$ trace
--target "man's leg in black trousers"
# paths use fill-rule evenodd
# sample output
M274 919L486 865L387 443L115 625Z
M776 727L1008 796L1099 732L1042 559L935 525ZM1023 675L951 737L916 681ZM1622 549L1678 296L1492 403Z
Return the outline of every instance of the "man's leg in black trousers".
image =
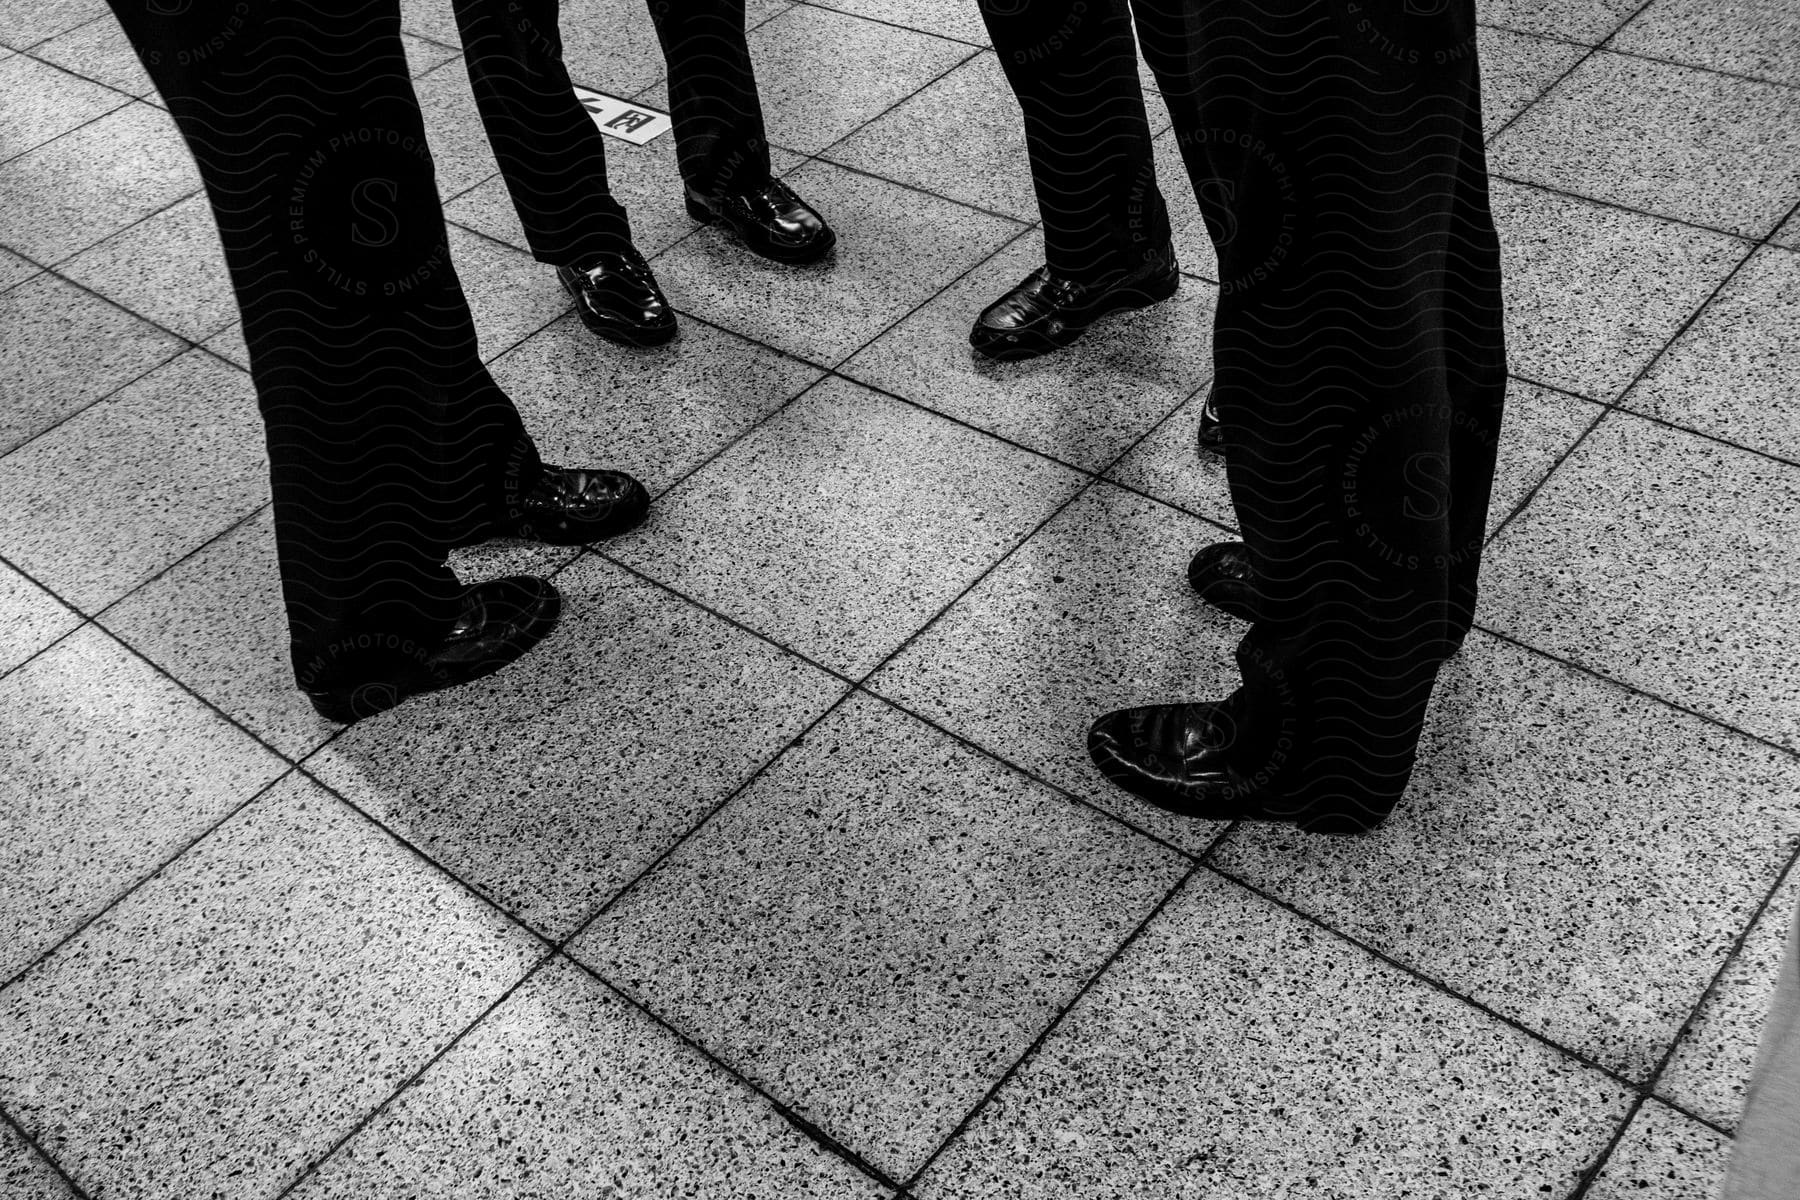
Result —
M765 127L747 41L744 0L649 0L649 7L668 69L669 101L681 176L687 188L701 197L713 199L767 182L772 174Z
M1138 72L1130 12L1124 0L982 0L982 12L998 58L1022 110L1034 187L1044 225L1047 264L1053 272L1092 285L1167 252L1170 236L1166 208L1156 180L1145 101Z
M529 445L505 397L485 397L469 314L450 263L422 127L402 55L394 0L344 0L295 13L249 10L216 0L165 17L146 6L117 0L115 9L195 155L215 213L238 301L268 439L276 533L297 671L304 678L382 672L400 646L428 644L447 628L462 590L444 562L451 532L472 504L483 503L501 461L529 470ZM278 61L280 83L266 81Z
M1183 146L1199 198L1219 245L1222 282L1216 341L1218 398L1230 439L1228 463L1233 500L1261 589L1263 610L1237 652L1245 687L1226 704L1107 717L1096 728L1095 755L1125 787L1199 815L1262 816L1347 833L1382 820L1405 789L1437 667L1452 650L1473 593L1505 381L1496 246L1486 202L1471 3L1453 0L1432 15L1408 12L1402 0L1301 4L1282 12L1233 0L1194 4L1185 30L1194 58L1199 136ZM1182 742L1176 782L1146 786L1141 764Z
M611 196L606 171L605 138L575 95L562 56L557 0L455 0L455 10L465 51L465 64L483 124L535 259L555 267L569 266L597 253L629 251L633 246L625 209Z

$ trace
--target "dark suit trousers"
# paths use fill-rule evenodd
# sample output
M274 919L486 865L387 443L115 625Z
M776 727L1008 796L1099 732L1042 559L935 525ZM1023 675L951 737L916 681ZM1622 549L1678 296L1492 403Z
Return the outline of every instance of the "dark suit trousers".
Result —
M1188 174L1219 255L1221 286L1215 329L1216 394L1227 431L1231 497L1269 609L1238 647L1245 686L1233 699L1239 765L1318 828L1349 828L1390 811L1408 781L1435 672L1471 619L1506 384L1498 248L1488 204L1471 0L1142 0L1132 6L1143 50L1165 95ZM1167 229L1152 170L1123 0L988 0L1019 12L988 23L1023 106L1050 250L1092 264L1101 250L1117 259Z
M533 484L540 466L516 412L479 361L470 313L450 262L430 158L401 48L397 0L326 0L300 8L272 8L222 0L147 5L114 0L116 14L166 101L197 162L216 218L244 327L253 378L266 427L276 537L297 676L303 687L357 680L441 636L454 614L460 587L445 563L448 546Z
M605 139L574 95L562 55L557 0L454 0L467 68L480 115L535 258L550 265L566 265L589 253L622 250L632 243L625 209L612 197L606 176ZM671 112L681 174L686 185L706 197L761 183L770 177L769 153L746 39L744 0L651 0L650 8L668 68ZM604 91L606 80L587 80Z

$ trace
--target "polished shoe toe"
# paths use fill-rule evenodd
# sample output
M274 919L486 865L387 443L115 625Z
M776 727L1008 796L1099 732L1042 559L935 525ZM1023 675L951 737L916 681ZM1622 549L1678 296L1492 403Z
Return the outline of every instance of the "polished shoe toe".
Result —
M496 671L525 654L553 630L561 614L561 595L548 580L518 575L487 581L464 590L455 620L438 641L420 644L391 635L360 635L335 648L308 655L296 648L295 663L323 663L317 672L302 666L305 693L317 712L328 720L349 724L395 707L407 698L471 682Z
M782 180L771 179L755 187L710 198L689 190L686 194L686 207L690 217L703 223L720 223L737 236L751 252L783 264L803 264L823 258L837 243L836 235L823 218Z
M1144 308L1170 297L1178 290L1180 278L1172 250L1137 269L1096 283L1083 283L1041 266L980 313L970 331L970 344L979 355L1001 361L1016 361L1036 357L1073 344L1098 319L1115 311Z
M557 268L558 279L576 302L576 311L586 328L614 343L647 347L668 342L678 332L674 310L661 290L647 262L634 247L618 252L604 252L587 255L571 264Z
M1188 567L1188 581L1208 604L1238 619L1250 622L1256 622L1260 598L1247 549L1242 542L1224 542L1207 546L1195 554Z
M1234 733L1226 706L1217 702L1134 707L1107 713L1094 722L1087 739L1088 754L1103 775L1121 788L1160 808L1186 816L1217 820L1238 819L1261 808L1226 759Z
M559 545L576 545L616 536L640 525L648 511L650 499L646 488L630 475L614 470L559 467L545 464L538 481L522 501L518 515L506 523L501 532L507 536Z

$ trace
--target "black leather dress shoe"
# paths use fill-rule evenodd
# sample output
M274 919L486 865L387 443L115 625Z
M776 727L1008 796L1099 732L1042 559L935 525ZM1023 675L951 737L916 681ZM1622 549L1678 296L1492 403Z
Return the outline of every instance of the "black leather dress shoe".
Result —
M492 537L511 537L560 545L582 544L622 534L641 523L649 508L649 496L643 485L630 475L610 470L567 468L544 464L539 480L525 497L517 514L497 519L486 535Z
M1185 816L1211 820L1253 819L1265 813L1265 800L1233 768L1227 757L1235 736L1227 702L1204 702L1123 709L1105 714L1094 723L1088 735L1088 753L1098 768L1113 783L1155 806Z
M1216 390L1211 387L1202 406L1197 437L1199 451L1203 455L1208 452L1223 453L1225 446L1225 439L1223 423L1216 404Z
M348 724L396 706L408 697L464 684L494 672L526 653L555 627L561 612L561 597L553 585L546 580L522 576L497 579L472 586L464 592L458 617L437 645L414 646L392 638L374 638L376 654L360 653L362 662L383 662L377 678L316 680L304 691L317 711L328 720Z
M1206 546L1194 556L1188 568L1188 581L1206 602L1233 617L1250 622L1256 621L1259 597L1252 565L1245 546L1240 542L1225 542Z
M1172 296L1178 290L1180 277L1172 251L1167 256L1101 285L1091 287L1053 273L1048 266L1041 266L979 315L969 334L972 347L986 357L1006 361L1032 358L1072 344L1100 317L1119 310L1143 308Z
M598 335L616 343L644 346L666 343L677 333L676 315L656 281L648 263L634 247L620 252L604 252L587 255L570 265L557 267L558 279L575 300L577 312L585 325Z
M837 237L820 215L780 179L772 179L752 189L728 193L715 199L703 197L690 190L686 192L686 208L691 218L702 223L720 222L727 227L754 253L777 262L792 264L812 262L822 257L836 245Z

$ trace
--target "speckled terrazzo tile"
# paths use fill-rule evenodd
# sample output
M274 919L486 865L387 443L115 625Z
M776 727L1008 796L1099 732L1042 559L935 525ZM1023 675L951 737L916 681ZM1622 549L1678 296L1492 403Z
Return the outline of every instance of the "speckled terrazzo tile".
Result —
M103 241L62 264L58 271L73 281L192 341L203 342L239 317L211 205L203 193L197 193Z
M250 368L247 347L243 338L241 321L235 321L218 334L208 340L203 344L206 349L220 356L230 363L246 371Z
M1800 413L1793 404L1793 366L1790 356L1800 331L1800 254L1777 247L1766 247L1755 254L1620 403L1633 410L1742 445L1791 459L1800 459Z
M546 461L571 465L592 464L628 471L658 494L822 376L820 370L700 322L686 322L674 343L641 351L601 341L571 314L492 364L494 376L513 399Z
M541 944L298 773L279 783L0 994L0 1102L90 1194L274 1196L505 993L544 952Z
M1619 412L1610 413L1492 545L1485 566L1477 623L1778 743L1800 747L1800 646L1786 634L1792 589L1800 575L1800 474L1794 467Z
M26 55L17 55L0 63L0 161L15 157L129 102L127 97Z
M1770 240L1773 244L1800 251L1800 208L1777 230Z
M858 676L874 667L1077 490L1082 477L1049 461L848 381L832 379L818 386L734 445L666 496L648 526L611 544L606 552L710 607L835 670Z
M1061 1200L1065 1198L1268 1197L1355 1200L1404 1195L1422 1200L1569 1195L1583 1169L1601 1153L1626 1112L1628 1095L1608 1078L1204 870L1163 910L911 1190L922 1200Z
M819 6L981 46L989 46L990 40L978 6L955 0L821 0L814 0Z
M1107 478L1144 492L1235 532L1236 518L1229 495L1225 458L1216 452L1200 453L1197 443L1198 424L1210 386L1202 386L1197 393L1166 419L1106 473Z
M570 952L895 1179L916 1170L1185 872L1188 860L966 748L872 697L858 696L836 711L573 943Z
M1587 52L1586 48L1562 41L1480 25L1476 31L1481 80L1483 131L1490 138L1505 123L1538 98Z
M74 1200L75 1194L47 1161L8 1125L0 1122L0 1194L12 1200Z
M104 0L0 0L0 36L6 44L25 50L45 39L109 13Z
M665 64L654 26L643 0L572 0L559 6L559 22L565 66L573 82L619 97L633 96L664 74ZM765 73L762 61L754 64L759 83Z
M1591 56L1493 142L1488 151L1489 168L1496 174L1756 238L1769 233L1800 197L1800 90L1602 51Z
M403 32L401 36L402 44L410 73L415 78L422 76L450 61L461 56L457 50L408 32Z
M798 267L775 264L755 256L715 226L708 226L659 257L655 267L678 308L785 351L833 366L909 313L1017 233L1021 225L816 160L787 175L788 181L831 222L840 237L836 251L823 262Z
M1639 1110L1585 1195L1586 1200L1715 1200L1723 1183L1731 1141L1652 1098Z
M82 619L36 584L9 566L0 563L0 674L11 670L78 625Z
M466 69L460 59L439 66L412 81L429 143L440 198L447 202L497 173L499 169L474 100Z
M74 73L132 96L163 106L153 84L115 17L108 11L104 16L61 34L33 48L32 54Z
M181 352L181 341L111 304L48 273L39 273L0 293L0 392L0 452L5 452ZM0 466L0 482L10 473L10 466Z
M452 225L447 232L452 262L468 301L477 334L482 359L490 362L571 310L571 299L558 281L554 269L537 262L529 255L505 244Z
M1030 223L1039 219L1020 110L1012 96L997 57L989 50L970 58L829 149L827 159L963 203ZM1165 113L1153 112L1157 132L1168 125Z
M969 45L798 3L750 32L749 39L769 141L801 153L816 154L975 53Z
M1011 244L844 363L840 372L1091 472L1103 469L1210 375L1214 288L1191 279L1174 298L1142 311L1117 314L1101 321L1072 348L1020 363L997 363L973 354L967 334L976 313L1043 263L1042 236L1035 229Z
M1441 673L1409 794L1383 828L1364 840L1312 838L1280 826L1242 826L1231 834L1211 860L1222 870L1548 1037L1633 1079L1646 1079L1666 1051L1800 837L1800 766L1788 755L1478 631Z
M1185 566L1196 549L1227 536L1195 519L1103 483L1055 518L870 681L873 689L1000 756L1194 853L1204 851L1223 827L1166 814L1123 793L1098 773L1085 752L1086 731L1097 715L1115 708L1178 698L1220 698L1238 685L1231 652L1245 627L1198 601L1186 582Z
M399 0L403 36L409 34L449 47L460 47L461 43L453 5L444 3L440 0Z
M8 886L0 896L0 979L6 981L276 777L285 765L91 625L0 680L0 773L7 796L0 855Z
M103 612L100 622L121 639L285 754L299 758L322 742L337 726L319 717L295 686L288 650L288 628L282 602L271 517L267 509Z
M409 701L392 713L357 724L308 764L322 780L550 937L565 937L842 694L842 684L619 568L589 556L556 577L565 607L557 633L519 662L475 684Z
M1701 1004L1657 1083L1657 1094L1724 1128L1734 1130L1739 1122L1763 1026L1776 985L1783 949L1800 905L1800 871L1791 870L1746 935L1742 945Z
M0 206L9 214L0 239L36 260L52 265L199 189L198 171L171 118L161 108L136 100L0 166Z
M1785 0L1738 0L1730 5L1703 0L1653 0L1607 43L1612 49L1800 86L1800 11Z
M40 273L42 268L12 251L0 248L0 293L5 291Z
M1752 248L1740 239L1496 179L1490 189L1500 236L1507 308L1507 345L1510 369L1518 375L1604 401L1613 401Z
M7 457L0 469L0 553L83 611L94 612L243 517L267 500L268 480L264 434L249 378L199 351L191 351L80 413Z
M372 1196L454 1196L467 1200L517 1200L521 1197L651 1197L753 1195L809 1200L875 1200L889 1193L848 1163L817 1146L781 1117L769 1102L730 1077L567 960L556 960L534 976L291 1194L298 1200L365 1200Z
M1620 27L1645 0L1476 0L1477 17L1481 23L1565 39L1591 46L1599 43Z

